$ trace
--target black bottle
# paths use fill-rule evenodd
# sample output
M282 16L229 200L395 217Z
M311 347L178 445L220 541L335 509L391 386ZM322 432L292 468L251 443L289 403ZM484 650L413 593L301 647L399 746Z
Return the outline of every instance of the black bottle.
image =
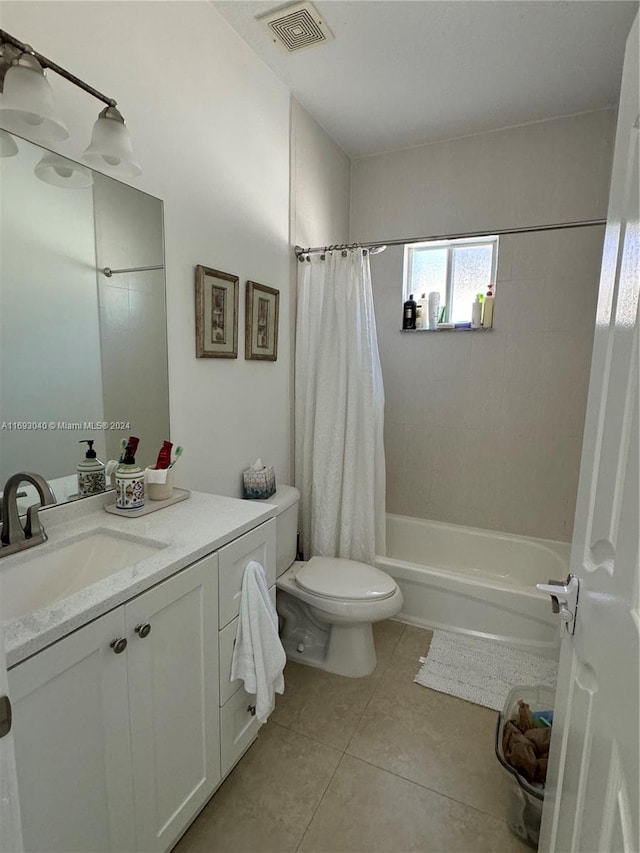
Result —
M412 293L404 304L403 309L403 319L402 330L415 330L416 326L416 319L417 305L413 298L413 294Z

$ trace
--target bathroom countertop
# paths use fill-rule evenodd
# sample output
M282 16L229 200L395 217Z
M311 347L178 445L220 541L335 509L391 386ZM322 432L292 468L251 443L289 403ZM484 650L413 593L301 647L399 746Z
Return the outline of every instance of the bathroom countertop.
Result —
M2 582L2 570L44 555L93 532L113 531L132 540L148 540L166 545L147 557L49 606L4 625L7 666L11 667L73 631L136 596L197 560L216 550L261 523L275 516L275 508L270 504L192 492L190 499L138 518L125 518L105 512L103 506L114 501L114 492L108 492L91 498L42 510L39 514L48 536L46 543L0 560L0 591Z

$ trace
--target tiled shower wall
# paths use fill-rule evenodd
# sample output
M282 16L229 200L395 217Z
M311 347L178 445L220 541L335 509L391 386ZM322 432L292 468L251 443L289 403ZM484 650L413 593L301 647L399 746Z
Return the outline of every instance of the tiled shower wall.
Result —
M490 332L401 333L403 248L394 246L371 259L378 337L385 387L385 447L387 462L387 512L397 513L551 539L571 540L604 228L597 226L502 237L499 244L494 330ZM502 228L606 217L614 114L605 111L355 161L352 179L352 239L368 240Z
M394 316L393 331L379 321L379 338L386 394L385 445L387 464L387 511L559 540L571 538L589 372L603 227L505 237L500 240L494 329L490 332L401 333L396 285L402 275L402 248L393 248L372 262L377 317Z

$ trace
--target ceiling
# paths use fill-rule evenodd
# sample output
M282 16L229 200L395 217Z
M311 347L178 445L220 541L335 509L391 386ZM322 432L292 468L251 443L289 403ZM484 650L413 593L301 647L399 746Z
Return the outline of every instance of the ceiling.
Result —
M466 0L318 0L314 4L336 39L291 54L273 41L265 23L255 18L284 4L267 0L216 0L213 4L349 156L362 156L532 121L605 107L617 104L625 41L639 3L620 0Z

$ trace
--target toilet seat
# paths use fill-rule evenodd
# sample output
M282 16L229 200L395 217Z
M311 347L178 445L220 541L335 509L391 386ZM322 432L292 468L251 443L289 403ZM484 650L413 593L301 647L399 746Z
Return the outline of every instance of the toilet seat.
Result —
M356 561L338 558L313 557L295 572L295 582L299 587L307 592L322 598L335 600L372 602L388 599L398 590L394 579L385 573L369 565Z

